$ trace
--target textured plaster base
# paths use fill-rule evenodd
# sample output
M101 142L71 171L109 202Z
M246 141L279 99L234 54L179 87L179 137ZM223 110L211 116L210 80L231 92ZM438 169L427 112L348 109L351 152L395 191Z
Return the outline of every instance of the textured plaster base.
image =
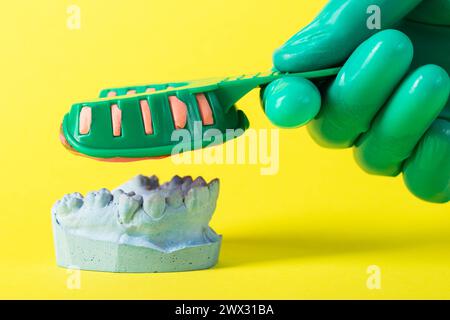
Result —
M169 272L186 271L211 268L217 263L221 242L221 238L215 242L202 245L188 247L178 250L170 252L165 252L150 248L119 244L89 239L71 234L65 231L53 220L53 228L55 243L57 264L62 267L84 270L115 272L141 273L160 272Z

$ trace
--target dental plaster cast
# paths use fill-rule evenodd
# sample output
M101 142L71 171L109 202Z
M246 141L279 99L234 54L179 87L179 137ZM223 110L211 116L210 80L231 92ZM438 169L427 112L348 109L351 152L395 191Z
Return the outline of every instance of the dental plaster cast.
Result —
M53 206L51 212L57 261L58 266L88 270L118 272L167 272L192 270L209 268L217 264L221 241L221 236L215 233L208 225L216 207L219 190L219 180L215 179L207 183L201 176L194 180L189 176L183 177L175 176L168 182L160 185L157 176L150 177L139 175L119 187L111 192L106 189L90 192L84 197L78 193L67 194Z

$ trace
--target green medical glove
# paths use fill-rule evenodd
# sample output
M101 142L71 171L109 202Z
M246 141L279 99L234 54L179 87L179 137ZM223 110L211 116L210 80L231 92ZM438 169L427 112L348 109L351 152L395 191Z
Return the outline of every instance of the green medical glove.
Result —
M282 72L298 72L343 65L337 77L328 83L317 84L321 92L321 98L311 83L287 77L269 84L262 95L265 112L273 123L282 127L295 127L309 123L308 129L314 140L323 146L335 148L346 148L354 146L354 152L357 163L368 173L390 176L395 176L403 172L406 184L412 193L427 201L444 203L450 201L450 78L450 0L331 0L315 20L285 43L274 55L274 66ZM378 16L381 22L381 30L376 29ZM317 108L317 101L321 101L320 112Z

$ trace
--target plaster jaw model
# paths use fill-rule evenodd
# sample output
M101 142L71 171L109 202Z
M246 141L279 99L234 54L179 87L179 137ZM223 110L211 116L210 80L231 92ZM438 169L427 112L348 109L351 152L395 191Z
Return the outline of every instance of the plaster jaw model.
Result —
M162 272L183 271L210 268L217 263L221 239L208 225L215 209L219 191L219 180L215 179L207 183L201 176L194 180L190 176L184 177L175 176L168 182L160 185L157 176L150 177L139 175L112 191L105 189L88 193L85 197L78 193L67 194L52 207L52 219L57 261L58 266L77 268L84 270L119 272Z

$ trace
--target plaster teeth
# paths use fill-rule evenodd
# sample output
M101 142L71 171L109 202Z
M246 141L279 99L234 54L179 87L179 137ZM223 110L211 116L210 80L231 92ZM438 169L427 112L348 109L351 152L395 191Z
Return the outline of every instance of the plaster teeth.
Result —
M193 187L202 186L206 186L207 184L205 180L204 181L203 177L200 176L196 178L192 183L190 187L193 188Z
M87 193L84 199L84 203L89 207L93 207L95 204L95 196L96 192L94 191L92 192Z
M189 176L184 177L174 176L167 182L156 187L158 182L156 177L135 176L135 177L116 188L111 192L105 189L87 193L84 199L80 193L69 194L61 198L52 208L52 220L55 230L61 230L65 233L113 244L124 244L132 246L142 246L170 253L183 248L220 241L220 237L213 232L208 225L215 210L219 189L219 180L215 179L206 183L205 179L199 177L194 180Z
M148 215L154 219L159 219L164 213L166 205L164 196L159 192L155 192L151 194L145 199L144 198L143 206L144 212Z
M176 175L170 180L169 185L170 188L174 188L180 186L184 182L183 178L179 177L181 176Z
M172 207L176 208L180 207L183 203L183 199L181 189L176 189L172 191L171 191L167 197L166 200L167 204Z
M83 204L83 198L81 194L77 193L71 193L73 194L68 194L64 195L62 199L55 204L55 210L58 215L62 216L67 215L75 211L78 211Z
M159 180L157 176L153 175L149 177L147 176L141 175L139 175L135 178L139 180L139 184L145 188L145 189L150 190L157 189L159 186Z
M118 205L119 203L119 199L122 194L124 194L124 191L121 189L117 189L112 192L113 197L113 201L112 199L114 205Z
M83 198L81 194L79 193L72 193L74 194L70 194L67 199L67 206L70 210L75 211L81 208L83 204Z
M203 207L204 206L208 204L209 198L209 191L208 187L194 187L189 190L185 198L185 204L188 211L193 211Z
M216 201L218 197L220 187L220 183L218 179L213 179L208 185L210 196L210 201Z
M55 205L53 210L57 214L62 216L76 212L81 209L87 212L109 212L109 207L118 215L118 221L122 224L126 224L130 222L134 219L136 212L141 209L147 215L153 219L158 220L166 214L181 214L185 212L206 212L209 210L213 210L219 193L219 180L215 179L207 183L203 177L197 177L194 181L191 176L181 177L175 174L169 182L160 185L156 176L147 177L140 175L133 178L135 185L143 185L147 186L144 191L142 187L133 192L132 185L127 186L126 192L119 188L111 192L104 188L97 191L90 192L86 194L85 199L80 193L75 193L66 195L59 201Z
M192 181L193 181L191 176L187 176L183 178L183 184L182 182L181 188L183 195L186 195L190 188Z
M149 189L154 189L158 188L160 184L159 185L159 180L157 176L153 175L150 178L149 176L147 187L148 185Z
M95 203L96 207L102 208L109 204L112 199L112 196L109 190L103 188L98 191L95 196Z
M127 223L130 222L134 215L137 210L138 210L142 203L142 197L138 195L134 195L130 196L129 194L122 193L119 197L118 211L119 217L119 222L123 224L123 223Z
M70 209L68 208L66 200L65 202L63 197L63 200L61 200L56 204L56 208L55 210L57 215L62 216L66 215L70 213Z

